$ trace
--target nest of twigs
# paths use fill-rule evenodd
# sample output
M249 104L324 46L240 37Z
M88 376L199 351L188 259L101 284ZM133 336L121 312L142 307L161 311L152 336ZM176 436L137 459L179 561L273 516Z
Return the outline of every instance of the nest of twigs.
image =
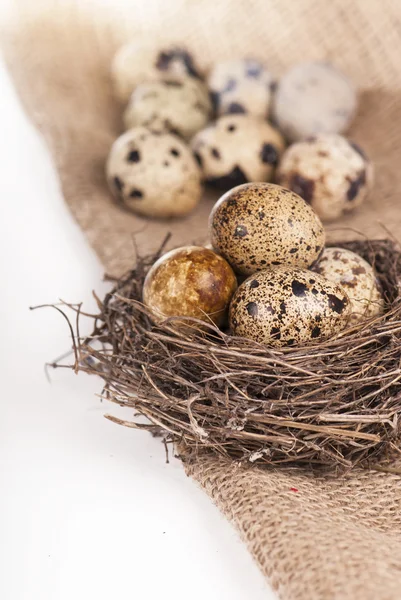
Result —
M186 318L186 327L180 327L183 319L172 318L157 326L150 319L148 310L141 302L144 277L156 256L139 260L135 269L116 282L114 289L101 302L92 337L77 343L79 369L101 375L105 382L103 398L133 409L133 422L108 417L119 423L156 432L165 431L166 439L182 443L193 452L203 448L239 460L273 465L300 464L349 467L392 455L400 446L401 382L401 253L391 241L380 241L358 241L341 245L358 253L375 266L382 285L386 303L386 315L359 324L318 345L294 348L271 349L251 341L233 337L210 326L205 334L196 320Z

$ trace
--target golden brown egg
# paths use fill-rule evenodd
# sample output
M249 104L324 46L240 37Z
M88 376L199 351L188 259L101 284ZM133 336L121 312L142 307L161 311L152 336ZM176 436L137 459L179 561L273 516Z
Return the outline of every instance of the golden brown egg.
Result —
M251 339L266 345L276 347L315 343L334 335L346 326L350 317L351 305L347 295L341 285L330 282L316 273L304 269L283 267L265 270L254 274L241 284L232 299L229 314L230 326L234 335Z
M182 316L195 318L221 325L224 321L229 303L237 285L235 274L226 260L213 251L203 247L191 246L186 246L171 251L164 255L152 266L145 279L143 290L143 302L153 311L156 321L172 316Z
M209 221L209 234L212 245L231 265L237 273L248 275L271 266L287 265L308 268L315 262L321 253L325 242L325 233L320 219L311 207L295 193L276 185L268 183L249 183L234 188L222 196L212 209Z

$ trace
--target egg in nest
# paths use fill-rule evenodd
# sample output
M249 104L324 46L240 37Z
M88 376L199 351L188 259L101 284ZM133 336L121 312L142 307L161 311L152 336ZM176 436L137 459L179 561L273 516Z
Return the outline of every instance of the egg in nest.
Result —
M384 302L376 274L372 266L360 256L349 250L336 247L331 247L325 249L314 270L321 275L330 281L336 283L341 284L347 293L351 303L351 308L352 314L350 319L350 323L354 324L364 319L366 319L382 314L384 307Z
M351 304L345 291L340 284L333 283L316 273L298 268L283 267L257 272L243 282L234 295L230 305L229 320L232 333L236 336L247 338L272 347L291 346L316 343L337 334L347 325L351 312Z

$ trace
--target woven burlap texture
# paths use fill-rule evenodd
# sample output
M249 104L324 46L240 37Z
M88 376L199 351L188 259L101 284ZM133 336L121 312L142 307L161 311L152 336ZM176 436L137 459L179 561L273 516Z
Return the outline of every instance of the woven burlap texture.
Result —
M104 163L111 143L121 129L121 109L113 99L109 75L110 60L117 46L126 39L150 40L158 45L179 41L192 48L205 68L216 59L251 54L265 60L276 73L301 59L331 59L357 82L361 89L361 107L351 135L366 148L376 164L377 184L369 201L354 215L330 227L330 238L355 238L354 228L371 237L383 237L383 225L396 237L401 237L401 171L399 164L401 153L401 71L398 64L401 47L401 4L396 0L333 0L327 3L322 0L175 0L135 0L125 9L115 9L109 14L97 2L15 1L15 17L2 32L3 50L25 109L47 140L60 176L63 193L73 213L108 271L117 274L132 266L134 255L133 236L142 253L156 248L168 229L173 232L172 245L205 240L207 216L214 198L205 198L196 213L187 219L168 223L146 221L120 211L112 202L104 179ZM206 455L186 467L190 476L197 481L238 529L260 567L284 600L399 600L401 596L401 478L395 474L357 470L338 478L327 476L317 477L301 471L267 470L245 467Z

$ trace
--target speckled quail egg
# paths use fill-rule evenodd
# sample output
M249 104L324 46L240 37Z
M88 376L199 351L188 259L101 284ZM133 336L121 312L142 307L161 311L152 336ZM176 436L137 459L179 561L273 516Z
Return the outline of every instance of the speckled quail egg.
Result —
M201 76L193 56L186 48L175 46L159 49L153 44L138 43L134 41L122 46L116 54L113 61L111 73L116 96L124 103L128 101L136 85L145 81L157 80L161 77L171 76L177 78L188 76L199 78Z
M373 185L373 165L358 145L337 134L322 134L294 144L287 149L282 158L277 174L277 182L294 191L306 200L316 211L322 219L328 221L338 218L343 212L351 210L362 203Z
M108 159L106 169L109 186L117 201L131 211L142 215L165 218L186 215L198 204L201 195L200 172L190 150L180 138L171 134L155 134L142 126L128 131L117 139L112 146Z
M219 115L237 113L246 113L262 118L268 117L273 81L273 77L263 64L252 58L225 61L216 64L208 76L208 83L213 101L216 114Z
M251 183L239 186L229 191L221 197L212 209L209 220L209 234L212 245L229 262L236 272L247 275L266 268L281 265L295 266L309 268L319 258L325 243L325 232L319 218L310 206L294 193L279 186L267 183Z
M137 86L132 95L128 106L124 114L124 121L126 129L142 125L147 127L153 131L162 132L171 132L181 136L186 139L190 138L198 131L206 126L211 113L211 104L208 91L204 84L196 79L187 77L180 80L167 80L143 83Z
M384 301L380 290L380 286L373 267L359 255L349 250L336 247L325 248L325 250L313 270L332 282L341 284L350 299L351 305L351 316L350 323L354 324L362 320L381 314L384 307Z
M341 285L330 282L320 275L303 269L287 267L265 270L254 274L241 284L234 295L230 305L229 317L230 327L234 335L251 339L270 346L289 346L314 343L335 335L347 325L350 314L350 301Z
M347 129L355 113L357 104L357 96L355 88L351 81L331 64L326 62L309 62L299 64L286 73L279 82L274 95L273 108L273 119L278 128L282 131L288 140L295 141L321 132L340 133Z
M191 317L221 325L224 321L229 303L233 294L237 287L237 282L233 271L230 266L223 258L212 251L203 247L187 246L170 251L160 258L150 269L145 280L143 290L143 301L153 312L157 321L172 316L180 316Z
M226 115L221 117L207 128L196 134L191 143L196 158L202 170L205 181L221 189L226 189L250 181L267 181L272 178L275 167L284 148L284 143L280 133L267 123L249 115Z

